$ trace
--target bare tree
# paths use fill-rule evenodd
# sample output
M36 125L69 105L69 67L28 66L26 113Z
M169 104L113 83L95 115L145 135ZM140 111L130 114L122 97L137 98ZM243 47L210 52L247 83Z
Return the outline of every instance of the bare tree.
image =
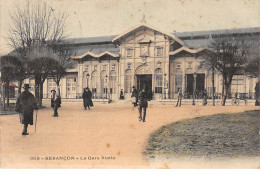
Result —
M208 49L212 51L210 53L210 51L203 57L205 58L208 65L208 66L213 68L220 72L222 75L223 80L222 95L222 106L225 106L226 98L227 100L228 91L231 85L233 76L239 69L241 69L247 60L247 57L248 53L251 43L249 43L246 37L247 36L240 35L236 35L232 36L228 35L219 35L215 37L214 37Z
M65 76L66 72L67 69L74 68L72 67L76 64L75 63L72 58L72 57L74 54L73 50L72 49L68 43L62 43L64 44L55 45L52 47L53 51L57 57L55 58L56 62L55 66L54 67L53 76L52 74L53 79L56 83L59 94L60 94L60 82L61 78Z
M260 105L260 88L259 84L260 76L260 41L258 36L258 43L255 44L250 50L249 58L247 63L244 65L246 70L246 72L250 73L252 77L258 77L258 81L255 88L255 105L258 106Z
M50 6L48 6L46 2L38 0L37 2L28 1L25 7L21 7L17 6L14 12L10 14L11 20L9 27L9 33L8 35L9 43L13 49L25 64L35 59L39 60L39 57L32 57L31 52L37 49L41 50L42 48L51 47L61 42L66 38L65 30L66 26L66 21L68 16L67 13L59 11L54 9ZM22 76L20 80L20 85L26 76ZM36 82L42 82L36 79L40 77L35 77ZM42 70L42 73L47 71ZM28 72L29 68L28 70L24 72ZM35 93L37 90L35 88ZM20 73L23 74L23 72Z
M4 82L4 91L5 91L3 95L4 95L4 101L5 99L5 93L7 96L7 106L9 106L9 86L11 81L16 79L19 73L19 68L21 67L21 63L19 59L20 58L18 58L14 56L3 56L0 58L0 62L1 78L2 82Z

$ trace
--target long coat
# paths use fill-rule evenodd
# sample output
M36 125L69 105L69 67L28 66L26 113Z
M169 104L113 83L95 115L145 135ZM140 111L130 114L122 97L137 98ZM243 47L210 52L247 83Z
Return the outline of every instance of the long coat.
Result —
M141 91L139 94L138 98L139 100L139 105L140 107L144 107L147 108L148 107L147 96L146 92Z
M16 108L15 110L20 113L20 120L21 124L28 124L33 125L33 110L38 108L36 101L36 100L33 94L32 94L28 91L23 91L18 97L16 103Z
M57 108L61 107L61 100L60 96L55 94L55 96L52 96L51 99L51 107L53 108Z
M92 97L92 93L89 89L89 91L84 91L82 95L84 106L84 107L89 106L93 106Z

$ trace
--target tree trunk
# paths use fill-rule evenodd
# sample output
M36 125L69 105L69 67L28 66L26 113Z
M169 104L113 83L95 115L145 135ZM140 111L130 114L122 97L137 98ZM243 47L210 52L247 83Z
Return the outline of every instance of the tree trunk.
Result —
M6 104L9 108L9 101L10 91L9 93L10 89L10 82L9 79L6 83L5 89L6 87L5 93L6 91L7 102L6 103L8 104Z
M41 106L39 104L40 100L39 96L40 84L40 76L35 76L35 97L38 104L40 108Z
M18 83L18 95L21 93L22 85L23 80L19 80Z
M43 91L43 82L41 82L39 88L39 106L42 107Z
M232 77L233 76L229 75L224 76L226 75L223 76L224 82L223 81L224 85L223 83L223 89L222 102L222 106L225 106L226 101L228 93L228 88L229 90L232 81Z
M215 75L215 71L213 66L212 68L212 105L215 106L215 81L214 79Z

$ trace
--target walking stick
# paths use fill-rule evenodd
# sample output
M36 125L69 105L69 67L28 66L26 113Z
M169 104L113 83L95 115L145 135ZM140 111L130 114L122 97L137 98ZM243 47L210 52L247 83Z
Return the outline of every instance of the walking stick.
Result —
M38 110L36 110L36 115L35 128L35 132L36 134L36 130L37 120L37 114Z

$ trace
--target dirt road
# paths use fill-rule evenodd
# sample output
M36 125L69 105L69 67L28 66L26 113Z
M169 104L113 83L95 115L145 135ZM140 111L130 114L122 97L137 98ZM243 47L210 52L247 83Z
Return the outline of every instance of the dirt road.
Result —
M227 112L239 112L259 108L252 106L232 106L224 107L218 106L214 107L210 106L206 107L200 106L184 106L177 108L172 105L149 105L147 112L147 122L143 123L138 121L138 109L126 104L97 104L90 110L83 110L82 104L76 103L65 103L59 111L59 117L55 118L51 117L53 112L51 108L46 108L38 111L38 117L37 132L34 134L34 126L29 126L29 136L22 136L21 134L23 125L20 124L18 115L4 116L0 116L1 148L1 168L152 168L244 168L258 168L260 164L260 159L219 160L206 161L201 159L199 160L174 160L171 162L150 162L141 154L145 149L146 144L150 134L161 126L173 122L204 115Z

